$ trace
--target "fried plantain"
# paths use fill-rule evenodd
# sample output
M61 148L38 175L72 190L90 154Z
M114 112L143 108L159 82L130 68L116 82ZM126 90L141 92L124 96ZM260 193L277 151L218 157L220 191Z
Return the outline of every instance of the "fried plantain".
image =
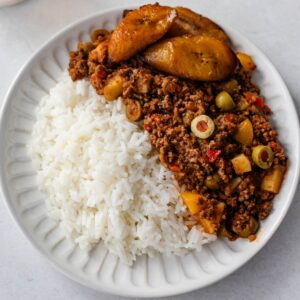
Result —
M120 62L128 59L158 40L170 29L177 15L176 10L172 8L164 6L160 6L158 3L153 5L145 5L138 9L128 13L113 32L111 36L108 49L109 59L114 62Z
M238 61L235 54L227 44L211 37L201 36L181 36L160 41L146 50L144 54L145 61L150 65L160 70L173 75L193 80L206 81L216 81L223 80L233 73L238 64Z
M172 37L184 35L188 34L191 35L200 35L213 37L220 40L225 42L229 42L229 38L222 28L208 18L196 13L188 8L180 7L176 7L177 17L174 22L170 29L166 35L168 37Z

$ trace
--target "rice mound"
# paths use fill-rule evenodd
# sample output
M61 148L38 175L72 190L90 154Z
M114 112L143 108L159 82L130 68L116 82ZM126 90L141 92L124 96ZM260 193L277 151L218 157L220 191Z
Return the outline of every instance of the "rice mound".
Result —
M62 228L81 248L89 250L102 239L109 251L120 257L123 262L130 264L141 254L153 255L155 251L180 255L185 253L190 249L200 250L202 245L216 238L203 232L195 225L189 230L183 220L186 210L180 199L177 187L171 172L165 169L159 162L156 155L153 151L146 132L126 119L120 99L109 103L96 93L87 80L72 82L68 75L64 74L57 85L41 101L36 112L37 121L34 126L28 149L38 173L41 190L46 193L49 215L60 222Z

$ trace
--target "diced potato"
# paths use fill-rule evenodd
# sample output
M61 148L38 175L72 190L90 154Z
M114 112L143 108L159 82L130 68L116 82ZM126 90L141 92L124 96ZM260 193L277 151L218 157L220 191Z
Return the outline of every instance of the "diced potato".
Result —
M103 90L103 94L107 101L112 101L116 99L122 94L123 90L122 78L121 77L117 75L109 79Z
M215 234L217 229L215 224L210 220L204 218L200 218L199 221L199 223L202 227L205 232L211 234Z
M225 207L225 203L221 202L220 202L216 205L215 210L215 218L211 220L209 220L205 218L199 218L199 223L203 228L203 229L206 233L215 234L218 229L220 225Z
M253 132L253 127L251 121L248 119L246 119L240 123L237 127L237 131L234 137L236 141L247 146L250 146L252 143L254 135Z
M238 174L242 174L248 172L250 172L252 169L250 161L244 154L241 154L235 157L231 160L233 167L237 175Z
M261 184L261 189L269 192L276 193L276 194L279 192L283 179L285 171L285 169L284 167L280 165L276 165L273 169L268 172L264 177Z
M252 59L252 57L246 54L241 52L237 52L237 56L242 66L245 70L249 72L255 70L256 66Z
M225 32L215 23L206 17L202 16L187 8L181 7L176 7L176 11L178 15L167 34L166 35L167 37L171 37L185 35L200 35L213 37L222 41L227 42L229 41L229 38Z
M199 200L200 200L202 196L200 194L191 192L183 192L180 194L185 204L188 208L190 212L192 215L198 213L202 208L203 207L199 204Z
M161 6L158 4L149 4L141 7L128 13L113 32L111 36L108 49L109 59L114 62L120 62L128 59L158 40L165 35L173 23L177 15L176 10L166 6Z
M202 81L213 81L224 80L233 73L237 65L237 59L235 55L227 44L211 37L202 36L196 35L198 36L181 36L163 40L148 48L144 53L144 57L147 63L156 68L167 73L184 78Z

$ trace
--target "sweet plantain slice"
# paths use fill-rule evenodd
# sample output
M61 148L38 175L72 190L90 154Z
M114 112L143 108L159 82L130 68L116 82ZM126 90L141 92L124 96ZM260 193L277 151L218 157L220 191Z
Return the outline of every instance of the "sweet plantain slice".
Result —
M158 40L168 31L177 15L175 9L157 4L152 5L146 5L136 10L129 12L113 32L111 36L108 49L109 59L114 62L120 62L129 59L137 53Z
M171 27L166 36L171 37L179 36L188 34L189 35L200 35L213 37L217 39L225 42L229 42L230 40L229 38L222 28L221 28L215 23L206 17L196 13L191 10L187 8L181 7L176 7L177 17Z
M237 59L233 51L224 43L214 38L202 36L181 36L161 41L147 49L144 53L144 58L148 64L160 70L173 75L193 80L206 81L216 81L223 80L233 73L237 65Z

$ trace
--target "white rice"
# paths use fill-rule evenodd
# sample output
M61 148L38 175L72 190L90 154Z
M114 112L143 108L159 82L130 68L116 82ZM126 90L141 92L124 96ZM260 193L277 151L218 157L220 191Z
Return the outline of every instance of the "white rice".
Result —
M57 85L50 91L50 95L43 98L36 112L37 119L28 148L39 176L41 189L47 194L47 204L50 216L59 221L63 229L80 247L89 250L102 239L109 251L117 255L126 263L131 264L137 256L145 253L151 255L156 251L181 255L192 249L200 250L202 245L216 238L202 232L200 228L193 227L190 231L182 220L186 209L181 202L172 174L161 165L152 150L147 134L135 124L127 121L120 100L108 103L96 93L87 81L72 82L65 73Z

